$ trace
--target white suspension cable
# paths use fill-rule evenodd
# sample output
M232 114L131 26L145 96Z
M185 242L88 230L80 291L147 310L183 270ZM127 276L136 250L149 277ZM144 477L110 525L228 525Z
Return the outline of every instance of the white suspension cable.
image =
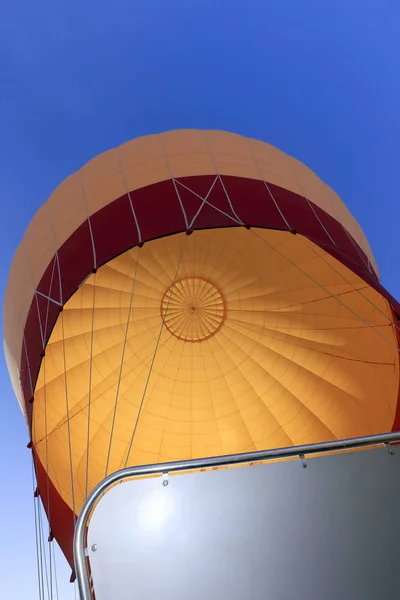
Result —
M205 198L202 199L202 203L197 211L193 217L189 225L189 229L191 229L196 219L200 213L205 203L207 203L208 198L212 191L214 187L217 180L217 176L213 182L210 188L205 197ZM186 186L180 182L178 180L178 182L181 186L200 198L202 198L200 196L196 194Z
M293 164L293 159L287 156L287 161L289 165L297 183L299 190L301 194L305 199L309 207L325 233L333 245L337 246L336 242L333 239L324 225L314 208L313 203L309 200L308 196L304 192L304 190L297 175L296 168L291 168Z
M51 547L52 548L53 556L54 574L54 578L56 595L56 599L59 600L58 582L57 575L56 552L55 554L55 544L53 543Z
M39 590L39 600L43 600L43 575L41 567L41 559L39 545L38 525L37 510L37 499L35 496L35 490L38 488L35 484L35 472L33 454L32 452L32 482L33 492L32 490L33 498L34 519L35 529L36 555L37 565L38 588Z
M167 314L173 292L179 272L180 267L187 241L187 236L186 236L183 244L173 282L170 288L169 295L164 315L161 320L161 324L152 358L144 389L139 407L137 416L128 447L124 467L126 468L139 421L150 379L162 333L164 326L165 318Z
M204 131L203 135L206 142L207 149L210 155L215 171L223 189L224 193L229 205L230 209L236 220L240 225L244 225L243 221L240 218L237 214L234 208L231 200L221 176L213 153L211 149L207 133L208 132Z
M47 340L47 334L48 322L50 303L50 299L48 299L47 304L46 315L44 331L44 338L46 342ZM55 270L56 262L54 257L53 262L53 266L51 278L49 286L49 290L48 294L49 298L50 298L53 282Z
M377 330L374 326L369 323L360 315L339 299L337 295L333 294L324 286L308 273L279 250L258 234L252 229L252 233L271 249L283 258L290 264L301 272L318 286L326 292L330 297L334 299L358 319L371 329L381 338L387 343L398 351L398 347L389 340Z
M264 185L277 210L285 224L288 230L290 230L291 226L280 208L277 202L272 193L268 184L265 180L260 167L258 160L255 156L252 145L252 141L249 139L249 146L250 152L254 162L256 168L259 174L260 178Z
M134 276L132 284L130 300L128 311L121 358L118 381L117 385L116 396L114 406L112 422L111 426L109 444L107 457L105 469L105 478L108 473L109 462L111 454L112 441L117 410L119 395L121 378L127 342L132 306L134 295L136 282L141 249L139 246L138 249L135 267Z
M74 528L75 526L76 517L75 502L75 490L74 486L73 463L72 457L71 434L71 430L69 410L68 386L67 375L66 353L65 344L64 317L64 313L63 310L60 314L61 319L62 333L63 362L64 370L65 401L66 403L67 430L69 453L70 470L71 488L72 498L73 520Z
M129 201L131 209L138 235L139 243L140 245L142 242L142 237L140 228L136 213L134 209L130 191L127 182L123 166L118 149L116 148L117 159L120 167L123 180L125 188Z
M93 257L93 261L94 269L98 268L97 267L97 260L95 244L94 239L91 222L88 206L86 194L82 178L82 171L78 171L80 182L82 193L86 214L88 225L91 241Z
M44 386L43 384L44 394L44 411L45 433L46 468L46 482L47 504L48 533L49 564L50 593L50 599L53 600L53 581L52 564L51 541L51 523L50 500L50 491L49 468L48 441L47 412L47 404L46 381L46 355L42 359Z
M159 136L161 146L165 159L167 168L175 190L181 209L185 224L187 230L189 226L188 221L185 209L175 181L172 170L164 144L162 137L162 135Z
M25 335L23 335L23 342L24 350L26 361L28 371L30 387L31 391L31 395L33 398L34 392L34 387L33 383L31 370L29 360Z
M342 223L341 224L341 225L347 237L364 265L372 275L373 272L370 263L369 259L367 256L363 256L358 246Z
M328 261L316 251L312 244L308 239L300 235L298 237L303 244L308 248L320 259L337 274L347 283L371 305L375 309L396 329L400 332L400 326L396 323L383 311L373 302L366 296L361 292L363 291L359 289L350 281Z
M90 430L91 408L92 380L93 347L94 329L95 301L96 285L96 280L97 274L95 271L93 279L93 287L92 310L92 323L91 327L90 350L89 373L89 377L88 406L88 416L87 429L86 452L86 472L85 495L85 499L88 495L89 469L89 460L90 438Z
M39 532L39 541L41 548L45 576L47 595L48 600L51 600L50 591L48 571L47 566L46 551L46 547L44 539L44 533L42 517L42 509L40 505L40 500L38 497L38 510Z
M243 225L242 221L236 219L234 216L230 215L223 210L211 203L208 199L211 193L214 188L216 183L219 179L219 176L216 176L205 198L204 198L197 193L181 182L177 180L176 181L177 184L191 193L202 201L202 203L200 207L195 214L191 222L188 226L189 231L193 225L195 220L200 213L204 205L206 204L221 214L228 218L234 223L238 225Z

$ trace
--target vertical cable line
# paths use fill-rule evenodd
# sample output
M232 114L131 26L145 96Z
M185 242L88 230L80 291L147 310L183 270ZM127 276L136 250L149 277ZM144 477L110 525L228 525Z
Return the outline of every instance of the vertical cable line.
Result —
M296 169L293 163L293 159L288 156L286 162L289 162L289 167L295 179L302 196L304 197L309 207L318 221L321 227L334 246L338 246L334 240L331 236L318 215L314 208L313 204L305 193L303 187L300 183L300 181L296 171Z
M57 600L59 600L58 582L57 577L56 557L55 550L55 546L53 543L51 547L52 549L53 555L54 575L55 586L56 596Z
M35 533L36 551L37 567L37 571L39 594L39 600L43 600L44 597L43 592L43 574L41 566L41 558L39 544L38 528L37 507L37 499L35 496L35 488L36 490L35 481L35 472L33 454L32 452L32 471L33 503L34 515Z
M46 584L47 592L47 598L50 598L50 594L49 581L47 566L46 554L44 538L44 534L42 518L42 512L40 506L40 500L38 497L38 511L39 533L39 542L43 559L44 568Z
M140 228L136 213L134 209L130 191L127 182L124 169L120 156L119 152L119 148L116 148L116 152L117 158L121 171L122 177L132 213L137 231L138 235L139 243L142 243L142 237Z
M172 285L170 286L169 295L165 311L161 320L161 324L157 339L145 385L134 426L128 447L127 453L124 465L124 468L126 468L134 439L138 425L139 420L143 406L151 375L160 341L162 332L164 327L164 323L171 300L172 295L178 276L180 267L187 241L187 236L185 236Z
M30 387L31 391L31 395L33 398L34 393L34 389L30 365L26 341L25 334L23 334L23 342L24 350L26 361L28 371ZM32 431L29 432L32 434ZM32 417L32 421L33 423L33 419Z
M131 291L130 301L128 309L126 325L119 372L119 375L117 385L116 396L114 406L112 422L111 426L109 443L105 471L105 477L107 476L111 452L112 443L119 396L120 386L125 355L130 319L136 283L138 268L140 257L141 248L139 246L137 256L133 281Z
M46 356L44 356L42 360L43 361L44 403L45 436L46 466L46 484L47 502L48 534L49 566L50 590L50 599L52 600L53 596L53 577L52 568L51 539L51 522L50 503L49 466L48 443L47 413L47 404L46 381Z
M284 259L290 264L297 269L328 294L328 296L334 299L341 305L358 319L371 329L381 338L387 343L398 351L398 347L384 336L378 330L344 302L338 298L338 296L329 291L327 288L306 271L296 264L288 257L282 252L275 247L265 239L253 230L251 230L252 234L258 238L266 245Z
M181 211L184 218L185 226L187 231L189 226L186 212L175 180L165 147L163 140L162 133L159 137L160 143L165 160L166 164L171 180L172 181L177 198L180 205Z
M373 302L366 296L361 292L363 291L359 289L327 260L316 251L312 246L308 239L300 235L299 239L303 245L312 250L313 253L328 266L331 270L337 274L347 283L367 302L385 318L394 328L400 332L400 326L396 323L383 311Z
M360 259L366 267L368 269L369 273L373 274L373 271L371 267L370 261L367 255L363 256L357 244L344 226L345 225L341 224L343 229L345 232L349 240L356 251ZM361 249L363 253L365 251Z
M69 452L70 470L71 487L72 499L73 519L74 529L75 527L76 518L75 503L75 491L74 486L73 463L72 457L71 434L71 430L69 410L68 388L67 375L66 354L65 343L64 320L64 310L59 314L61 315L62 337L63 357L64 375L65 397L66 408L67 424L67 431Z
M98 268L97 267L97 259L94 239L91 222L89 211L86 194L83 182L82 175L82 170L78 171L83 199L84 203L85 209L88 225L91 241L93 257L94 269Z
M239 217L234 208L231 200L221 176L213 153L211 149L207 133L205 130L203 133L206 145L208 151L216 173L222 187L232 213L240 225L244 225L243 221Z
M89 469L89 460L90 438L90 430L91 408L92 381L93 353L94 324L95 306L96 280L97 274L95 271L93 279L93 292L92 315L91 335L90 342L90 349L89 372L89 377L88 408L87 436L86 445L86 471L85 494L85 499L88 495Z
M264 185L278 212L285 224L289 231L291 227L285 216L279 206L270 189L267 182L266 182L260 167L258 160L255 155L253 149L252 144L250 139L249 142L249 146L250 152L256 168L259 174L260 178Z
M47 333L48 323L50 304L50 297L53 284L56 263L56 259L54 257L53 262L53 266L51 278L49 286L49 290L48 294L49 298L47 301L46 317L45 321L44 332L44 339L46 343L47 341Z

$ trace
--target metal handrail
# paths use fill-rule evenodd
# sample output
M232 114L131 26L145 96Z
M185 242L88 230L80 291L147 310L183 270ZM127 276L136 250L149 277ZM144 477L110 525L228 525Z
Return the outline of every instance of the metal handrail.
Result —
M81 600L92 600L88 572L86 566L86 534L89 517L100 497L111 487L122 480L134 477L185 471L191 471L206 468L219 467L272 460L304 456L372 446L400 442L400 431L383 434L312 444L245 453L218 457L180 461L176 462L130 467L112 473L99 483L91 492L84 503L76 523L73 544L75 569Z

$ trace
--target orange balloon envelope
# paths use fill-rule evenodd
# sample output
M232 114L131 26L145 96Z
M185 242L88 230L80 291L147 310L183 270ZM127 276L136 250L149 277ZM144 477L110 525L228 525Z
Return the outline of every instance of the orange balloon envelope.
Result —
M127 466L245 452L380 433L399 428L399 306L381 285L374 258L362 230L338 196L301 163L265 143L224 132L190 130L154 135L134 140L97 157L61 184L33 219L13 261L5 299L4 336L7 361L14 388L28 422L40 493L54 534L71 565L74 520L90 490L109 473Z

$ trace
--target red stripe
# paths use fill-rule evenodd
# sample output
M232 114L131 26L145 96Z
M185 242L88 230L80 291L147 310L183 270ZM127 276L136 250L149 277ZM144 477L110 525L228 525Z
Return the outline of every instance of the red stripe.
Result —
M400 306L380 284L376 276L366 268L367 260L365 254L339 223L319 207L312 205L304 198L294 193L269 183L268 190L263 181L228 176L224 176L222 180L237 215L245 225L283 230L288 229L280 211L291 227L318 245L352 270L391 302L400 315ZM168 180L131 192L130 196L144 242L153 239L185 231L186 225L172 180ZM128 195L123 195L90 217L95 245L98 267L138 243L138 234ZM86 220L70 237L58 251L62 282L62 297L64 304L94 268L92 244L88 224ZM237 226L221 183L217 182L208 199L219 211L205 203L192 229L200 229ZM25 337L31 376L35 386L41 362L42 342L37 305L34 297L29 311L25 327ZM185 211L190 221L201 205L201 200L178 184L178 192ZM215 176L196 176L179 179L183 184L203 196L214 180ZM21 357L21 381L25 404L29 402L32 394L24 348ZM46 334L48 339L58 316L58 306L50 301L47 321ZM50 278L54 259L52 259L38 286L39 291L48 294ZM59 300L59 278L57 269L56 279L51 287L52 295ZM334 243L327 236L327 230Z

